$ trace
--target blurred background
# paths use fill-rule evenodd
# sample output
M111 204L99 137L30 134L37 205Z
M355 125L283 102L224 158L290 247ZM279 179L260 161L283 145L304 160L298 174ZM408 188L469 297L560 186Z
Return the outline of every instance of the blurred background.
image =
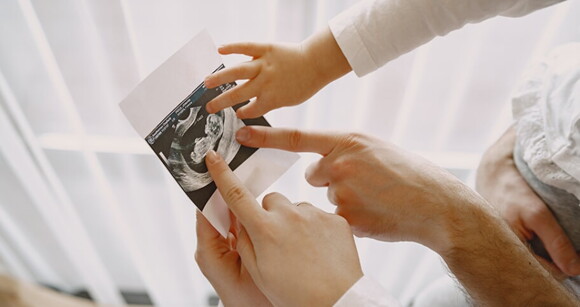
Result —
M298 42L327 24L328 20L357 1L349 0L218 0L210 1L188 0L155 1L147 0L0 0L0 267L5 275L110 304L152 303L158 306L208 306L216 303L215 294L195 264L195 209L155 156L123 117L117 105L142 79L202 29L207 27L217 44L246 40L257 41ZM580 39L580 1L569 1L521 18L495 18L436 39L361 79L352 73L330 85L302 106L274 111L266 116L273 126L362 132L380 137L425 156L470 184L482 152L511 124L510 93L528 63L557 45ZM365 273L377 280L405 304L446 271L437 255L414 243L385 243L356 239ZM332 213L334 209L326 199L326 190L309 187L302 174L315 155L306 155L266 192L280 191L294 201L307 200ZM246 59L236 55L223 58L227 67Z

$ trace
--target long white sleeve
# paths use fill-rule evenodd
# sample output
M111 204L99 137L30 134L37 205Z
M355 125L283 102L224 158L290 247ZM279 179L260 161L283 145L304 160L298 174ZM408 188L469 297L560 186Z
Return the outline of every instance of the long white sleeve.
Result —
M365 276L364 276L356 282L334 305L334 307L356 307L360 306L371 307L391 307L400 306L398 301L386 292L386 290L380 286L377 282Z
M442 36L469 23L475 23L498 15L511 16L520 16L564 0L362 0L354 6L338 15L330 21L329 26L337 42L352 68L358 76L363 76L375 70L391 60L429 41L437 36Z

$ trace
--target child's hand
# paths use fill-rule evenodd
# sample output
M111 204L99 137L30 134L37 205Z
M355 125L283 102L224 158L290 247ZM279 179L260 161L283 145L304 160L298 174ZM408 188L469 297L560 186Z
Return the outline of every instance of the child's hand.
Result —
M239 80L248 80L247 82L220 95L206 105L208 112L213 113L225 108L256 98L247 105L238 109L237 114L239 118L253 118L261 116L273 109L300 104L312 96L328 83L350 71L350 67L328 28L299 44L236 43L223 46L217 50L222 54L243 54L253 57L252 61L245 62L219 71L207 77L204 85L209 88L217 87L222 84Z

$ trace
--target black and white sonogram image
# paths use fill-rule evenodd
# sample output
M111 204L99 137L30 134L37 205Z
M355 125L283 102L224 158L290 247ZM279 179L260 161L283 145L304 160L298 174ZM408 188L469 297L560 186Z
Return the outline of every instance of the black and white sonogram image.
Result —
M216 189L205 164L205 156L212 149L219 153L234 171L258 149L242 146L235 140L235 132L245 125L269 125L263 117L249 120L241 120L236 117L235 111L240 105L233 108L227 108L214 114L209 114L205 109L205 104L221 93L233 87L235 83L229 83L213 89L207 89L201 84L185 99L147 136L146 140L185 192L201 211Z

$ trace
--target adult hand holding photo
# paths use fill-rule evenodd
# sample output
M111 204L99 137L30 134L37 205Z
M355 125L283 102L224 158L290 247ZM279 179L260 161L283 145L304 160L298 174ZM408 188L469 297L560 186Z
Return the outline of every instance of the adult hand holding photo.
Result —
M268 195L264 198L262 207L229 168L222 158L211 150L206 157L208 169L221 194L237 221L235 239L230 237L231 247L215 232L207 234L209 226L202 217L198 223L198 246L196 257L202 271L210 281L226 305L252 306L266 303L257 289L275 306L331 306L363 275L360 265L351 230L344 218L323 211L307 203L294 204L280 194L274 193ZM248 300L244 302L240 301L240 297Z

